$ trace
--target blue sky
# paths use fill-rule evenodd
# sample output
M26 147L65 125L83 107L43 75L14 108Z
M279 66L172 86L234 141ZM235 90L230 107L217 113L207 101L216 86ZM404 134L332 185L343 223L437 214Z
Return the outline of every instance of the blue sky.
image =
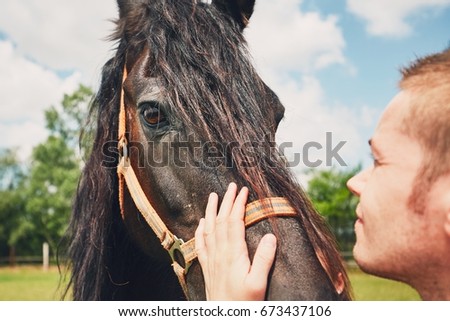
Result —
M323 142L326 132L331 131L337 141L348 141L342 151L345 160L350 167L362 162L365 166L370 162L369 149L367 143L383 110L397 91L397 83L400 78L399 68L420 56L443 50L450 44L450 0L306 0L302 1L288 0L277 1L277 6L290 8L283 13L277 13L274 5L257 3L252 23L255 28L273 23L273 28L282 31L272 37L281 37L285 48L277 53L280 60L289 59L289 51L295 52L300 59L280 68L268 58L257 65L264 66L264 62L279 69L266 73L263 67L263 75L270 79L269 84L279 93L287 108L287 117L280 130L283 141L291 139L300 146L311 140ZM267 48L272 38L264 33L253 37L253 32L249 36L250 45L260 37L266 40L255 46L257 62L259 55L271 55ZM320 55L326 55L328 63L318 67L309 67L319 60ZM291 81L298 85L292 90L285 90L285 84ZM309 33L299 32L295 27L311 28ZM318 153L311 158L324 159L323 153ZM300 166L293 169L301 176L303 168ZM310 49L309 54L303 55L302 46ZM291 36L282 36L289 31L293 32ZM290 75L279 79L282 73ZM289 28L279 27L285 23ZM327 39L327 35L333 35L331 39ZM280 14L280 19L273 18ZM299 20L297 24L292 20ZM298 10L295 14L294 7ZM307 66L297 67L303 64Z
M350 77L338 67L325 70L319 76L326 92L332 97L338 97L354 108L363 102L369 102L375 106L385 105L396 91L399 78L398 68L419 56L441 50L450 45L450 7L449 2L443 7L429 6L408 16L405 20L411 27L411 33L399 36L386 34L382 35L375 35L367 32L367 23L361 18L350 12L342 0L309 0L304 3L303 7L318 10L323 14L337 14L339 18L339 25L342 29L346 42L344 53L347 58L358 70L358 76Z
M280 126L278 142L291 142L293 147L286 151L288 156L302 151L302 146L313 140L325 146L327 132L333 133L333 143L346 142L341 155L349 166L369 162L367 142L383 109L396 92L399 78L398 68L418 56L442 50L450 44L450 0L257 0L255 10L246 34L255 63L263 78L276 92L286 107L286 117ZM101 67L111 54L112 45L104 40L115 26L107 19L116 18L116 6L113 0L80 1L57 0L6 0L0 13L0 96L2 100L0 111L0 133L4 138L0 143L0 147L20 146L20 156L25 159L35 145L46 138L42 111L52 105L57 105L65 92L70 93L81 83L97 88ZM325 159L324 149L310 155L310 160ZM292 169L301 177L306 169L305 164L299 164Z

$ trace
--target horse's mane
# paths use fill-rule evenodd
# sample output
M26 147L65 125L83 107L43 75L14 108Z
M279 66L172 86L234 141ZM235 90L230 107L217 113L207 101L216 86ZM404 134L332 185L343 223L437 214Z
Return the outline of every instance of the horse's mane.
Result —
M203 138L213 142L236 142L240 144L267 141L277 119L270 119L270 110L276 106L282 108L278 99L261 80L252 66L240 26L214 6L198 3L194 0L169 0L165 1L146 1L117 20L117 28L112 38L119 43L116 54L103 68L102 82L89 116L96 120L97 126L92 152L82 173L75 201L69 232L71 243L69 250L73 272L71 280L75 299L109 299L103 294L111 290L111 283L121 282L120 275L133 260L130 256L132 244L128 239L119 212L116 169L117 161L111 166L104 166L104 145L117 139L119 100L123 68L126 60L131 62L148 47L148 75L158 77L167 106L185 126L204 134ZM298 216L316 252L320 256L331 279L336 282L338 273L344 270L335 242L322 217L318 215L308 198L284 163L276 148L252 149L239 149L228 155L241 179L240 184L250 187L253 199L271 196L285 196L294 208L299 210ZM349 297L349 282L344 272L345 291L342 296ZM119 263L126 260L118 259L128 257L128 262Z

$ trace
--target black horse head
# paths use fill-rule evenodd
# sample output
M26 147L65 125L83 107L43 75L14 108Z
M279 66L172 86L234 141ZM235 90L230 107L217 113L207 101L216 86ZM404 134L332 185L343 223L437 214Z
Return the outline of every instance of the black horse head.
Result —
M102 83L91 115L97 119L97 129L92 153L82 174L70 226L72 270L72 283L75 299L83 300L102 299L141 299L172 300L185 298L170 265L171 261L154 234L140 214L128 190L124 188L122 218L119 208L118 182L116 170L118 159L117 145L120 102L123 95L130 162L146 196L164 222L175 235L186 240L192 238L199 220L203 215L209 192L223 194L231 180L249 188L251 201L281 195L297 210L297 216L263 220L247 229L247 241L252 255L262 235L273 231L279 238L279 246L267 293L267 299L280 300L317 299L321 300L349 298L348 280L333 239L322 219L316 212L286 166L273 141L276 129L284 113L284 108L277 97L257 75L248 56L243 31L253 13L254 1L238 0L217 0L210 3L194 0L150 0L128 1L120 0L119 5L120 13L114 38L119 41L116 55L104 66ZM195 261L187 276L188 299L205 299L203 280L199 264Z

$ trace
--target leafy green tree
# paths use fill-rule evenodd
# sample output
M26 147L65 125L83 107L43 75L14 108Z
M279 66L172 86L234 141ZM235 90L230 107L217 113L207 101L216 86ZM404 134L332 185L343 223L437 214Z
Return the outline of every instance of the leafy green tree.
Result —
M38 145L33 152L33 161L29 179L27 186L26 200L26 214L28 221L32 223L34 235L44 241L48 242L52 250L56 249L58 242L64 231L67 223L70 211L72 197L75 191L79 174L79 163L75 155L74 150L69 148L60 137L50 136L45 143Z
M78 178L80 174L81 160L77 145L80 130L87 113L88 105L93 93L89 88L81 85L77 91L70 95L65 95L59 108L52 107L45 112L46 126L50 133L46 141L33 149L31 166L26 188L26 213L27 221L31 223L33 236L43 242L48 242L53 253L54 253L66 228L69 218L73 196L76 190Z
M342 251L351 251L355 241L354 227L355 217L355 211L358 200L346 187L346 182L362 168L358 166L345 171L340 171L334 168L329 170L311 171L312 177L309 182L307 191L318 211L325 217L337 239Z
M46 125L47 129L50 131L51 135L60 138L68 146L75 149L78 147L80 132L84 127L87 115L88 105L93 95L92 90L88 87L80 85L78 89L73 93L69 95L65 94L61 103L62 110L59 110L53 106L45 111Z
M20 163L17 153L17 149L13 148L8 149L0 149L0 190L13 189L20 185L24 177L24 170Z
M25 199L23 193L24 171L20 164L17 155L16 149L4 149L0 151L0 255L8 255L10 264L14 266L15 260L16 248L25 235L30 225L24 220L22 215L25 210Z

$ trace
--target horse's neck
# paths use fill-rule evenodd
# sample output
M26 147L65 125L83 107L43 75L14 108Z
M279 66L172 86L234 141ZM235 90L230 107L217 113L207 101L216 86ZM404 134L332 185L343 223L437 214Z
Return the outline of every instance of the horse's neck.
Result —
M313 248L309 241L303 228L295 218L277 218L275 227L267 220L261 222L247 229L246 234L246 239L248 246L250 258L252 258L262 236L268 233L275 233L278 239L277 246L277 255L275 264L270 276L266 300L334 300L338 299L336 292L326 273L317 258ZM199 264L196 262L192 267L187 277L187 281L191 300L205 300L204 283Z
M269 283L267 297L268 300L331 300L336 299L336 292L326 273L322 267L309 240L303 227L296 218L278 218L271 224L267 220L247 230L247 239L250 255L252 256L262 236L267 233L274 233L277 237L277 250L276 259Z

